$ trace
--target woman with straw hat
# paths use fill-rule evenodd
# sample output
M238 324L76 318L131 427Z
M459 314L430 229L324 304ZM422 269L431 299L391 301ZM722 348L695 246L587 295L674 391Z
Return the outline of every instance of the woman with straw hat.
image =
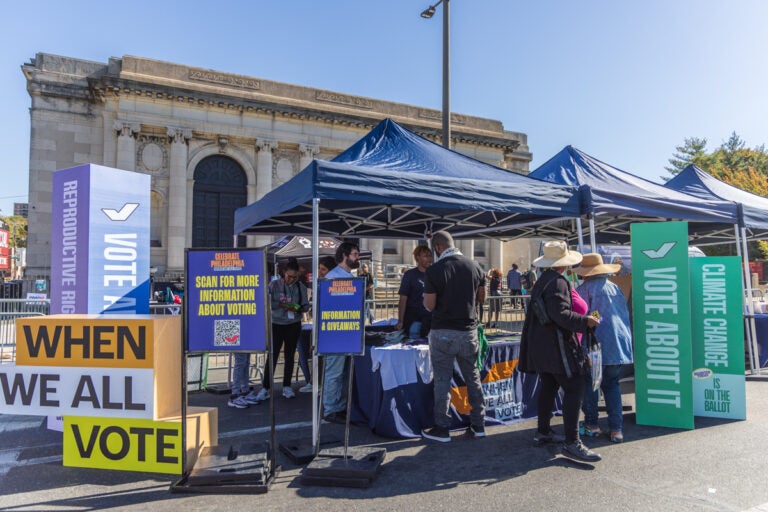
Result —
M601 321L595 330L595 336L601 345L602 363L602 377L601 386L608 415L609 435L612 442L619 443L623 441L622 424L622 402L619 382L624 366L633 362L632 341L629 313L626 300L619 286L607 279L607 275L616 274L621 270L622 264L604 264L600 253L584 254L581 266L574 271L585 280L577 290L587 303L590 311L598 311ZM592 391L591 375L587 371L585 391L583 402L584 422L581 429L586 436L596 436L602 434L598 422L598 391Z
M601 457L584 446L579 437L578 428L579 415L584 391L584 355L576 335L598 324L597 319L574 312L570 284L563 274L568 268L581 262L582 254L570 250L564 241L549 241L544 244L542 256L533 261L533 265L542 269L542 273L531 291L531 300L522 331L519 365L520 371L539 374L540 385L538 401L538 424L534 439L535 444L541 445L552 442L563 441L562 454L568 458L581 462L598 462ZM556 395L559 387L563 387L563 414L564 438L555 434L550 425Z

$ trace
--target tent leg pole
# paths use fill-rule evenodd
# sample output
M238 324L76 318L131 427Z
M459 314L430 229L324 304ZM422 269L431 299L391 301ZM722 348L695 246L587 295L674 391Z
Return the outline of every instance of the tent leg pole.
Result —
M749 265L748 252L748 248L746 240L746 232L745 228L741 227L740 232L741 237L737 236L737 241L740 238L743 263L743 273L745 281L745 287L746 295L745 299L746 311L746 324L745 326L747 334L748 349L750 360L751 372L760 374L760 362L754 318L754 308L752 298L751 273Z
M596 245L596 238L594 218L592 214L591 216L590 214L589 219L590 236L591 242L591 252L595 253L597 252Z
M317 350L318 324L318 270L319 256L319 205L320 199L314 198L312 202L313 215L312 226L312 251L313 255L312 268L312 328L311 332L312 346L312 431L312 442L313 452L317 453L319 445L319 420L318 401L323 398L319 397L318 386L319 382L318 375L318 355Z
M579 216L576 220L577 226L578 248L579 252L584 253L583 227L582 222Z

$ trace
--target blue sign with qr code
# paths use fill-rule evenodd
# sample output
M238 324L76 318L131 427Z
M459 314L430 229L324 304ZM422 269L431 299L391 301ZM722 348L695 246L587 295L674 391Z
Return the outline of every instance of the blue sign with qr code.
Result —
M223 352L232 351L257 352L266 350L267 329L266 300L267 280L264 251L255 249L240 249L202 250L188 249L186 255L185 318L186 345L188 352Z

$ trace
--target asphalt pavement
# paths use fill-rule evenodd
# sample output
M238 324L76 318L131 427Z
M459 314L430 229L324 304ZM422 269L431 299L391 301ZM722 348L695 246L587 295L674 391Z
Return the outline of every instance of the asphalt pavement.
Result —
M302 468L278 453L281 470L267 494L172 494L168 489L174 478L167 475L62 467L62 433L46 430L43 417L0 415L0 509L17 511L58 510L99 510L204 511L211 510L370 511L559 510L600 511L610 510L717 511L768 510L768 457L762 452L764 440L768 441L768 376L747 377L747 421L729 421L698 418L692 431L637 425L632 410L625 413L625 443L612 445L607 438L584 440L604 458L594 465L576 464L560 456L556 446L536 447L531 444L536 420L489 428L485 439L469 439L456 432L450 444L381 438L362 427L350 427L350 446L386 447L387 457L370 488L305 487L299 482ZM226 406L227 396L202 392L189 394L190 405L219 406L219 445L268 440L270 433L267 403L240 410ZM293 399L275 398L278 441L311 438L311 400L309 394L299 394ZM321 430L323 438L343 438L343 426L323 423ZM625 389L624 403L634 404L631 389ZM554 419L556 429L561 419Z

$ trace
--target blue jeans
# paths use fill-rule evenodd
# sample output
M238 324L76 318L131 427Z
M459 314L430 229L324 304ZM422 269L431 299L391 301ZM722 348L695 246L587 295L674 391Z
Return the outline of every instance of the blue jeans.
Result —
M346 409L347 393L347 374L346 362L347 356L343 355L326 355L324 365L324 378L322 391L323 409L323 415L326 416L333 413L342 411Z
M479 346L477 330L462 331L445 329L432 329L429 334L430 359L433 367L434 389L434 414L435 424L440 427L450 428L452 419L449 413L451 382L453 376L454 362L457 362L463 378L467 387L468 400L471 407L470 418L471 424L478 427L484 426L485 414L484 400L477 363L477 358Z
M600 388L603 392L605 402L608 416L608 423L610 431L615 432L622 432L622 427L623 415L621 393L619 382L622 371L623 365L604 365ZM585 384L584 397L582 407L584 414L584 421L587 426L598 426L598 391L592 391L592 380L588 371L585 377Z
M409 328L408 337L412 339L416 339L420 338L420 333L422 325L422 322L418 321L414 321Z
M239 395L248 393L250 389L249 374L250 359L251 355L250 353L234 353L233 382L231 393L233 395Z

